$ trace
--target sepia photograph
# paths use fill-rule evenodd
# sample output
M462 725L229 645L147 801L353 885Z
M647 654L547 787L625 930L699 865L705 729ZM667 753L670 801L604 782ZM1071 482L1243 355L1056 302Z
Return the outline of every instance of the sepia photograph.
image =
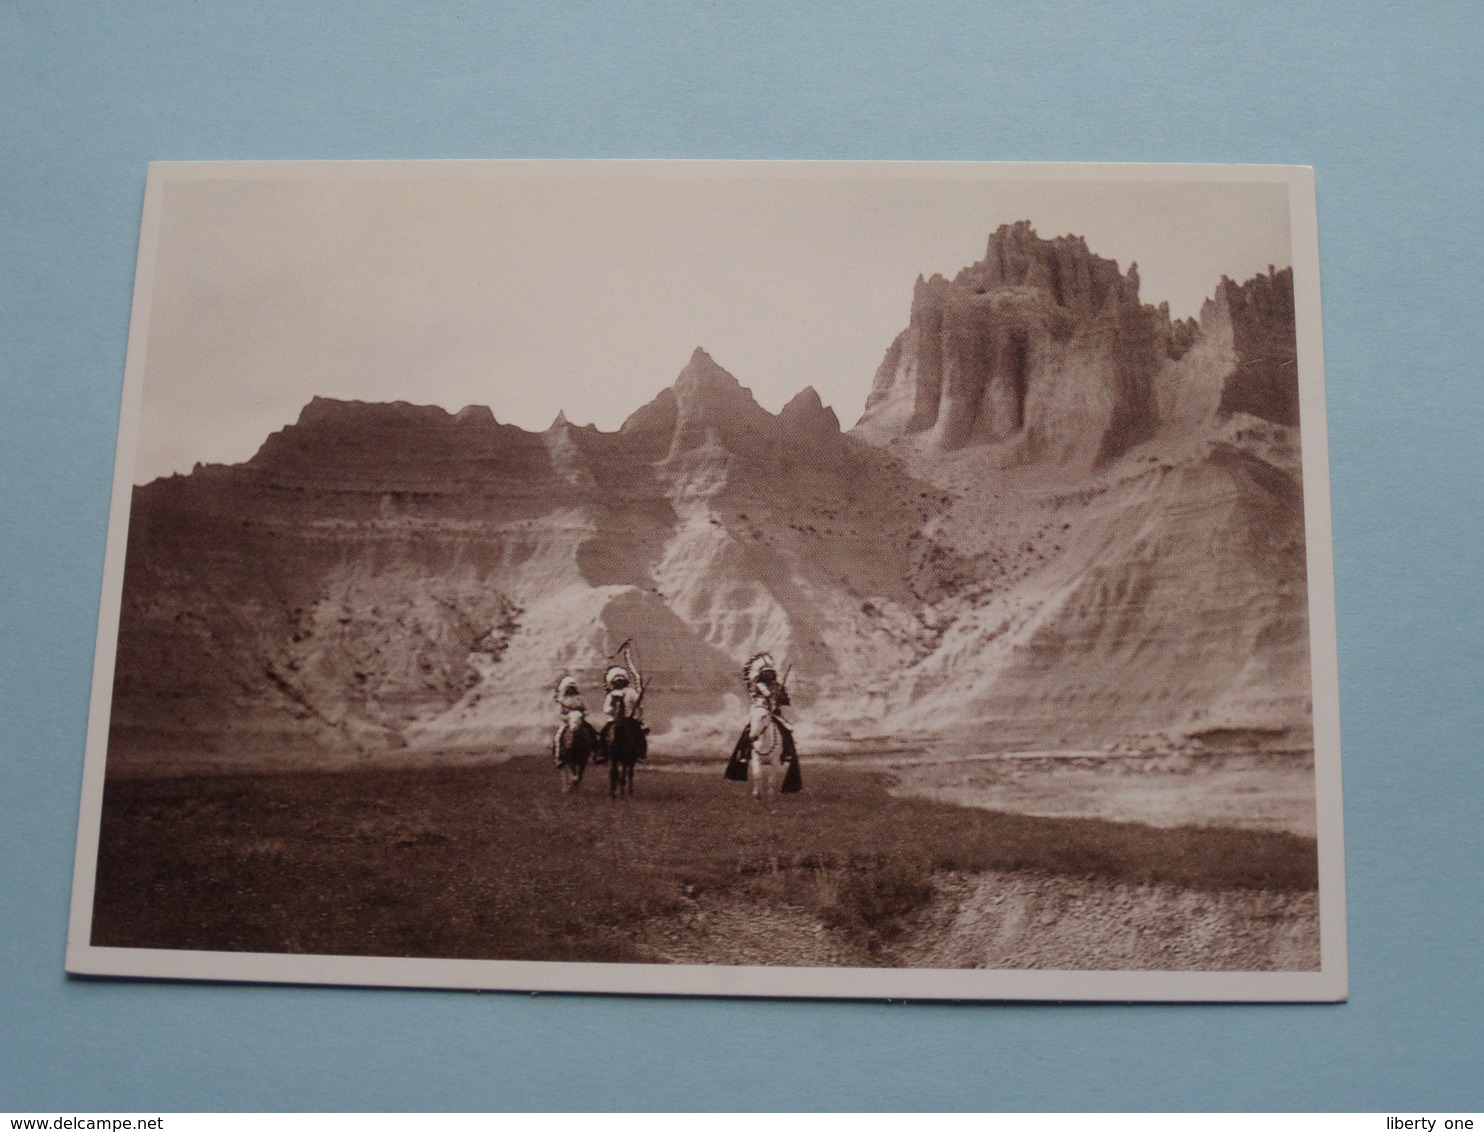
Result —
M1314 183L1307 167L870 162L463 161L153 164L145 195L93 685L66 969L89 975L613 993L960 999L1340 1001L1347 992L1338 709Z

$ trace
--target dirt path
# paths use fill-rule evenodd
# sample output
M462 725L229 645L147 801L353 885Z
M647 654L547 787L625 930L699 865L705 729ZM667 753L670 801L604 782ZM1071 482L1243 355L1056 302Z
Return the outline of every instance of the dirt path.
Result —
M972 751L954 750L861 750L809 753L804 760L806 778L810 767L842 767L891 775L894 795L923 797L954 805L1048 817L1088 817L1167 828L1179 826L1282 831L1310 838L1316 837L1313 751L1307 748L1267 751L1178 751L1153 748L1131 752L1099 750ZM715 759L702 763L679 761L663 766L665 770L714 773Z
M1314 838L1316 825L1312 758L1239 756L1200 758L1010 758L950 761L894 767L898 793L926 797L949 803L1048 817L1094 817L1166 828L1183 825L1281 831Z

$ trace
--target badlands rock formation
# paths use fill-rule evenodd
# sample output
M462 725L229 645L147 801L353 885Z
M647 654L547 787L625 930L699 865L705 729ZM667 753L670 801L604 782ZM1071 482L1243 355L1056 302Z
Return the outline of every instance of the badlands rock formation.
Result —
M985 259L954 278L919 281L906 328L886 353L863 418L849 434L811 389L773 415L703 350L614 434L557 420L542 434L500 424L490 410L313 401L244 465L202 467L134 490L112 718L113 768L322 760L399 749L420 757L540 749L554 716L549 690L564 669L578 675L595 707L600 670L625 637L638 641L656 750L713 754L741 717L739 666L761 647L794 664L797 713L813 744L834 740L1111 745L1148 732L1305 731L1310 711L1291 273L1273 271L1241 285L1223 279L1195 324L1139 302L1137 273L1095 256L1074 236L1044 241L1024 223L994 233Z
M1137 264L1121 274L1115 262L1091 254L1081 237L1040 238L1025 221L1001 228L990 237L985 258L950 281L937 275L916 285L909 325L893 343L878 370L858 433L878 437L923 432L933 451L946 452L976 444L999 444L1008 463L1042 459L1091 464L1119 454L1150 433L1152 382L1162 367L1186 348L1195 328L1170 321L1168 310L1140 304Z

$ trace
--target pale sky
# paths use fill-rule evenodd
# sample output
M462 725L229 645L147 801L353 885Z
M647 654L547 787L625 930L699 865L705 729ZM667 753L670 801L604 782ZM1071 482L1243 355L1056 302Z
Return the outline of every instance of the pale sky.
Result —
M1097 255L1139 265L1144 302L1168 301L1175 317L1194 315L1224 274L1238 280L1291 262L1289 186L1283 178L1226 180L1218 167L1170 181L1150 172L1081 173L982 166L586 162L582 163L337 163L155 167L149 189L159 217L153 269L135 303L149 302L145 353L130 359L130 379L144 382L134 480L140 483L205 462L234 463L250 458L268 434L293 421L311 397L490 407L499 421L543 430L557 414L610 431L672 381L700 345L773 412L811 384L848 429L858 419L881 356L908 320L916 275L950 275L983 257L988 235L1001 224L1030 219L1041 236L1082 235Z

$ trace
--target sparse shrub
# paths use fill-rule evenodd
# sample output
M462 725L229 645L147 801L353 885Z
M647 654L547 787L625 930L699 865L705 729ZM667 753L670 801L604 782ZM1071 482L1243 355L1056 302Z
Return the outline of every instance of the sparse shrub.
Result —
M837 874L832 903L821 909L822 917L829 926L864 931L889 940L901 933L907 919L930 903L934 890L929 871L919 861L903 862L898 861L869 869Z

